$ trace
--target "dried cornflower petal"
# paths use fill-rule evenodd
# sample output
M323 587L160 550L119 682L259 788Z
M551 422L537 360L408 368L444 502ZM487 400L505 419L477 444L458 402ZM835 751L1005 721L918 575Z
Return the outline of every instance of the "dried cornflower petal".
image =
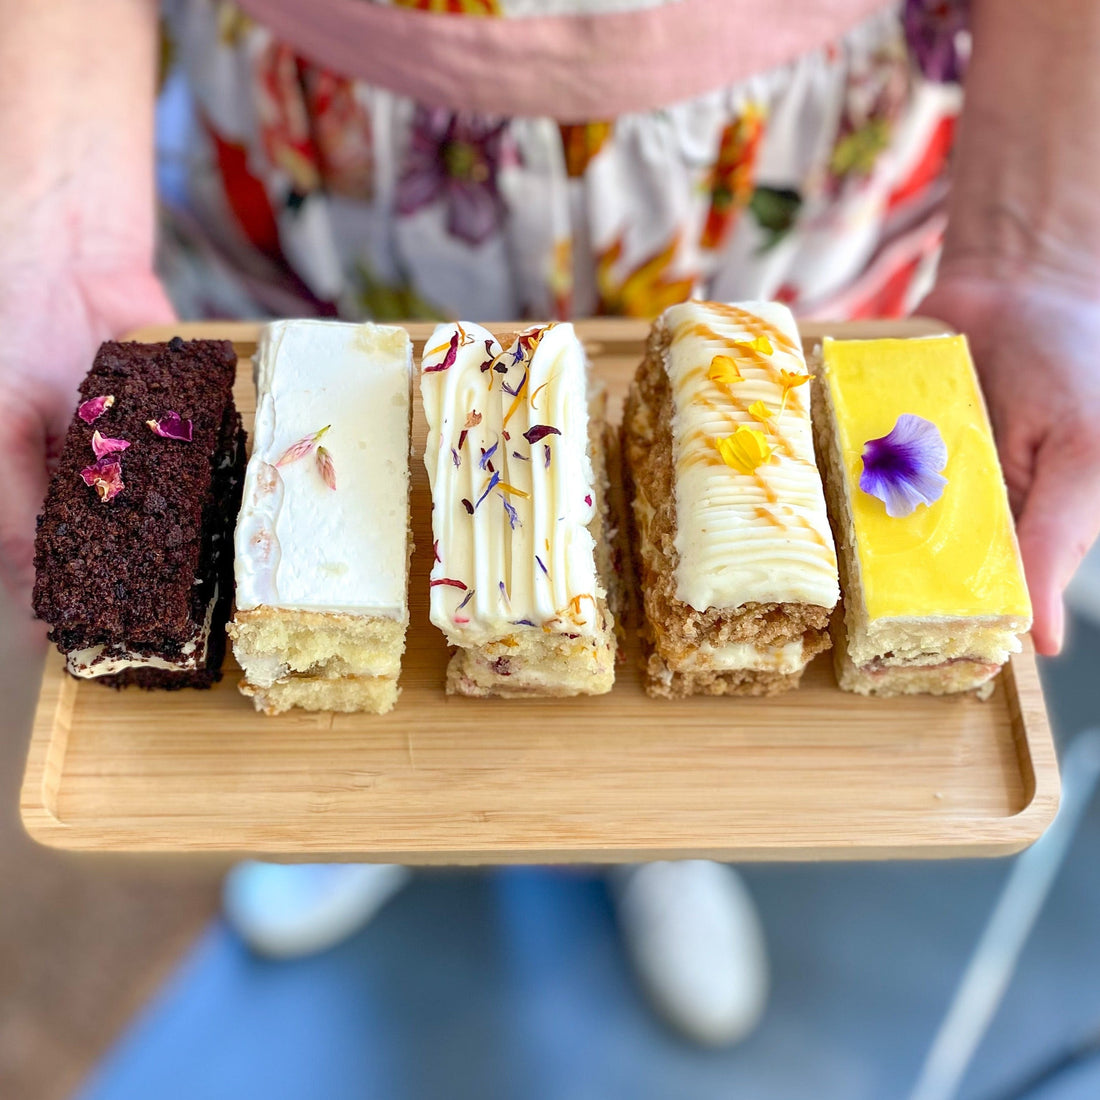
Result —
M287 465L306 457L314 451L320 440L332 425L327 425L312 434L303 437L290 445L280 458L276 461L275 466L280 467Z
M947 446L934 422L913 414L902 414L886 436L867 441L862 452L863 468L859 483L862 491L883 501L888 516L895 518L910 515L920 504L931 505L940 499L947 483L941 472L947 465Z
M192 421L188 419L182 419L176 411L169 411L166 415L158 419L151 419L146 421L147 426L156 434L164 438L188 442L192 441Z
M113 452L118 452L127 449L130 445L129 441L123 439L102 436L99 430L94 430L91 442L93 451L97 459Z
M505 496L501 492L500 497L509 521L510 528L514 530L517 525L521 525L516 508L509 502Z
M78 416L87 423L91 423L114 405L115 401L114 395L102 395L87 400L78 407Z
M110 501L124 489L121 473L121 464L120 459L109 454L101 457L92 465L81 470L80 475L87 485L94 488L102 502Z
M316 454L316 460L319 471L324 482L331 490L335 491L336 487L336 480L333 460L329 451L324 446L318 446Z

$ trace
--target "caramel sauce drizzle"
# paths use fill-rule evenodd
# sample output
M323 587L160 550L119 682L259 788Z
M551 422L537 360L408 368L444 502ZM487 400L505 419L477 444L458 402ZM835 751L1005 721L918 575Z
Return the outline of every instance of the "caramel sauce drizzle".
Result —
M757 505L754 510L757 517L779 528L786 528L792 524L808 531L816 544L826 551L828 556L835 562L835 557L828 541L812 523L802 514L790 510L788 515L781 517L766 507Z

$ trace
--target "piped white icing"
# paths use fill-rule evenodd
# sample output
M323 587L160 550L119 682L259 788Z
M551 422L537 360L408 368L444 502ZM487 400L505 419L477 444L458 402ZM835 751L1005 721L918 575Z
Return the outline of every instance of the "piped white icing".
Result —
M604 594L597 580L593 539L587 528L595 514L593 472L588 453L587 375L584 349L569 323L528 330L506 351L484 327L466 323L440 325L427 343L421 370L421 388L428 429L425 462L431 484L436 561L432 569L431 618L453 644L472 647L530 627L591 637L601 633L596 603ZM440 370L454 341L454 363ZM538 439L544 425L557 430Z
M666 361L675 406L672 425L677 515L677 597L697 610L736 607L749 602L794 602L833 608L839 597L836 556L827 516L821 479L815 463L810 419L808 383L790 389L784 405L780 370L805 376L807 369L796 324L790 310L776 302L750 302L727 305L694 301L669 308L662 318L672 337ZM740 425L763 432L774 451L770 460L749 475L724 464L713 441L732 435ZM743 378L724 387L706 377L716 355L732 357ZM748 412L749 405L761 400L774 418L762 423Z
M263 329L254 361L257 387L257 414L235 538L236 607L243 611L261 606L372 615L402 620L407 616L406 571L411 345L407 332L400 327L307 320L274 322ZM337 489L325 485L314 454L277 468L276 464L292 444L331 424L321 442L332 457Z

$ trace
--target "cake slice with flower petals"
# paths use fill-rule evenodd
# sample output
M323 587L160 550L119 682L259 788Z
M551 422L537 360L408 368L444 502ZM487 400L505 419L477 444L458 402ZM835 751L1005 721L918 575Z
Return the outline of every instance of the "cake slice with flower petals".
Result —
M824 341L815 368L823 377L816 391L815 422L840 560L845 613L834 621L836 667L841 688L866 694L947 693L991 690L994 677L1030 627L1031 611L1006 491L989 422L964 336Z
M604 438L603 395L589 392L586 356L571 324L548 324L521 331L505 349L487 329L466 322L439 326L426 345L421 368L421 389L428 428L425 458L433 500L434 563L430 581L431 619L454 648L447 675L447 692L472 696L564 696L607 693L613 684L616 647L613 612L608 600L611 572Z
M409 468L412 350L408 333L401 327L313 320L279 321L263 328L255 357L257 404L253 444L235 536L236 609L228 630L244 677L240 687L264 713L273 714L295 707L310 710L385 713L395 705L408 618L407 581L411 541L409 537Z
M635 532L634 544L645 613L643 636L648 648L646 689L651 696L670 697L697 694L770 694L796 687L810 658L829 646L828 621L839 596L836 559L813 448L807 388L810 382L794 317L783 304L762 302L724 303L692 301L667 309L652 328L646 353L627 398L623 428L623 450Z
M231 530L241 493L245 456L244 431L231 394L238 360L229 340L184 340L177 336L165 343L103 343L80 389L80 402L69 428L38 526L33 601L37 615L51 625L50 637L66 656L66 669L72 677L114 687L134 685L144 688L209 687L219 679L232 586Z

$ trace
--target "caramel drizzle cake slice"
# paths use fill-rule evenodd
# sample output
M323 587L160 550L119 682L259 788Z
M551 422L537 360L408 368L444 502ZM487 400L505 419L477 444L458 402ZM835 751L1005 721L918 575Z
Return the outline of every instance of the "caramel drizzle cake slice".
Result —
M839 684L845 690L874 695L992 691L995 676L1031 625L1031 606L995 443L965 336L946 336L906 339L824 340L816 369L824 376L815 390L815 423L840 555L845 613L834 620L835 661Z
M570 695L606 693L613 684L615 643L607 586L603 399L588 396L586 353L570 324L553 324L527 329L505 349L486 328L465 323L439 326L425 347L420 386L429 430L424 456L433 498L434 563L431 575L431 619L455 649L448 668L447 691L472 696Z
M645 617L644 638L649 649L646 686L650 696L669 697L693 694L768 694L797 686L806 662L829 645L827 623L839 596L836 558L814 455L807 388L808 374L794 317L782 304L761 302L734 304L692 301L667 309L652 328L645 357L629 393L624 416L623 443Z
M407 579L411 541L408 535L409 464L412 352L408 333L400 327L305 320L276 322L263 328L255 359L258 402L253 445L236 532L236 610L228 631L245 677L240 689L265 713L277 713L295 706L308 710L386 712L395 705L408 618Z

